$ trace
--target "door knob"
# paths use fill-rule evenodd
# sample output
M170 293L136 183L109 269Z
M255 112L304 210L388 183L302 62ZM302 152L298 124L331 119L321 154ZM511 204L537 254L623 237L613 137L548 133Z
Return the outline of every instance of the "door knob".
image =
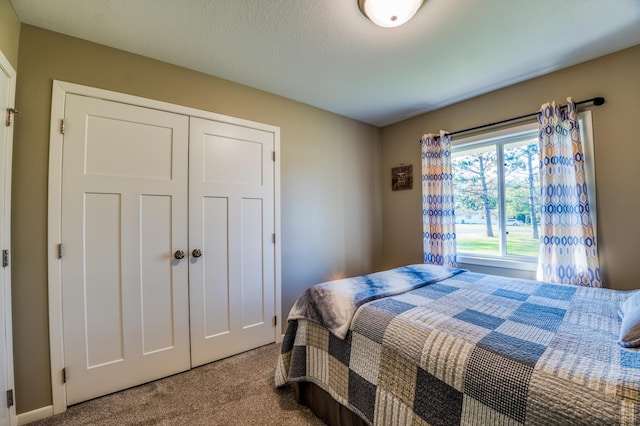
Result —
M194 249L192 252L192 256L196 258L198 258L202 256L202 251L199 249Z
M174 253L174 257L179 260L184 258L185 256L185 255L184 251L180 250L179 250Z

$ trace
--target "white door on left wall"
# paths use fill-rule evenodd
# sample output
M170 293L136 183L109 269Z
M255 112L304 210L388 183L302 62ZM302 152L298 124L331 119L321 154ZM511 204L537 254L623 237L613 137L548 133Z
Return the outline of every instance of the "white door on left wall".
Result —
M14 115L13 109L15 82L15 73L1 51L0 53L0 110L1 114L0 131L0 245L2 256L0 260L0 333L0 395L0 426L16 425L16 419L14 397L13 359L12 348L11 293L10 266L9 262L10 228L10 201L13 124Z

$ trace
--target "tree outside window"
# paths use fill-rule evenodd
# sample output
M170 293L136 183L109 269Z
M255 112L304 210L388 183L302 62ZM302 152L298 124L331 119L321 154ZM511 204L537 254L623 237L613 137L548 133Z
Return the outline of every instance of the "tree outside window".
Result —
M528 257L534 258L538 256L539 242L540 197L539 160L537 133L528 131L527 133L496 138L454 148L452 158L454 173L454 187L456 203L456 230L459 254Z

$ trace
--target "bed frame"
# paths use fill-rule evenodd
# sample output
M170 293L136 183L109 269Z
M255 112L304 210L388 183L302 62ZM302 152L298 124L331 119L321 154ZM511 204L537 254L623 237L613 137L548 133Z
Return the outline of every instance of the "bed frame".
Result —
M291 385L293 385L297 402L310 408L313 413L325 423L332 426L366 426L367 424L364 420L331 397L331 395L318 386L311 382L296 382Z

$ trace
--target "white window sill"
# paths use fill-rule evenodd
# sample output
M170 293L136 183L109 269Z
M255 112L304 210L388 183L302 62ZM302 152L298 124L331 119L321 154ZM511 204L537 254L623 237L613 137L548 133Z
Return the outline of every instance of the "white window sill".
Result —
M516 257L512 258L508 258L492 256L483 256L464 254L457 253L457 262L460 263L478 265L497 268L511 269L537 272L538 262L536 258L529 258L525 257L519 258Z

